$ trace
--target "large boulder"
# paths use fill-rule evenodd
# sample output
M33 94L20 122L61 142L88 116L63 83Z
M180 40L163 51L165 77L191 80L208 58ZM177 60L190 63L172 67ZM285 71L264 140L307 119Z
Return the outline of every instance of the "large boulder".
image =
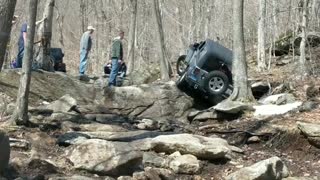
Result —
M96 89L91 85L86 84L80 81L65 74L61 73L55 73L38 70L39 71L32 71L32 78L30 90L30 101L31 105L36 104L43 101L51 102L56 100L67 94L72 95L77 100L79 104L87 104L93 102L96 96ZM3 70L0 74L0 92L4 92L4 93L12 98L16 98L18 87L19 89L20 75L20 71L17 69L9 70Z
M114 110L114 111L125 115L142 118L148 118L179 117L183 116L185 112L191 108L193 104L193 100L178 90L174 82L170 82L166 83L163 83L137 86L119 87L108 89L105 90L105 96L102 103L107 107Z
M320 148L320 124L309 123L299 122L297 124L298 127L301 131L308 139L310 143L319 148Z
M276 180L280 180L289 176L289 174L288 170L286 166L281 160L280 158L276 157L272 157L272 158L264 160L253 165L252 166L243 168L238 171L231 174L225 179L227 180Z
M152 149L158 152L172 153L178 151L183 154L191 154L201 159L213 160L216 159L227 158L233 151L238 152L242 152L242 150L236 147L229 145L226 140L219 138L210 138L202 136L197 135L185 134L178 134L176 135L167 135L159 136L153 139L151 143Z
M10 148L9 139L5 134L5 133L0 131L0 175L3 171L4 173L4 170L8 165L10 157Z
M74 169L85 170L90 172L94 172L99 174L108 175L114 176L127 175L131 174L140 168L142 164L142 152L135 150L130 144L126 143L114 142L110 142L102 140L94 139L90 139L79 144L74 145L67 154L70 160L74 165Z
M53 110L53 112L69 112L74 109L77 105L77 101L72 97L68 94L65 95L59 99L46 106L47 109Z

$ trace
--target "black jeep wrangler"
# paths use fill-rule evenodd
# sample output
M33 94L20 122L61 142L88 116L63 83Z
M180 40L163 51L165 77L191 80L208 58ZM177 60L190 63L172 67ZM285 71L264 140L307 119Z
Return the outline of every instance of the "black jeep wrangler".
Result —
M212 103L214 104L218 103L229 96L232 91L232 75L231 71L232 65L232 60L233 54L231 50L227 48L212 40L208 39L208 40L190 45L187 51L187 55L183 55L178 58L177 65L177 71L180 76L176 83L179 89L186 91L192 90L193 91L197 91Z

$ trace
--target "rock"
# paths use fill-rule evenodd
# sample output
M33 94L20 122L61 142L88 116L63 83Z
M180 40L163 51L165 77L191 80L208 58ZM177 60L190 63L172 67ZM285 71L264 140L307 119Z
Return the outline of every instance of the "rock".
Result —
M81 82L65 74L59 73L55 73L39 70L32 72L32 80L30 84L30 105L35 105L42 101L47 101L51 102L56 100L67 94L76 95L75 98L79 104L85 104L92 103L94 100L96 95L96 91L92 85L88 85ZM17 92L19 85L20 74L18 69L9 69L1 71L0 77L0 84L2 84L1 90L10 97L14 99L16 98Z
M72 175L74 176L66 177L51 177L47 180L102 180L102 178L97 178L89 177L78 175ZM115 180L114 178L108 177L103 177L103 180Z
M81 131L85 131L94 132L98 131L115 132L124 132L128 131L128 130L118 125L105 124L97 123L91 123L89 124L82 124L77 127L79 127Z
M79 133L87 135L91 138L94 139L101 139L111 141L117 141L128 142L136 140L148 138L152 138L160 135L173 134L171 133L159 132L151 131L147 131L139 130L137 131L118 132L106 132L102 131L90 132L79 132Z
M151 143L152 149L158 152L162 152L171 153L178 151L183 154L191 154L199 158L204 159L212 160L216 159L225 158L232 152L234 151L238 152L242 152L242 150L236 147L229 145L226 140L218 138L208 138L203 136L187 134L178 134L176 135L167 135L159 136L153 139Z
M301 122L297 122L298 127L302 132L305 135L309 137L320 137L320 124L308 123Z
M126 122L126 119L116 114L97 114L96 117L96 121L100 123L105 123L107 124L112 122L114 123L116 122L121 123Z
M243 168L238 171L231 174L225 179L228 180L240 180L238 179L245 180L280 180L289 176L289 173L287 168L285 164L282 162L280 158L276 157L272 157L272 158L261 161L249 167L247 167Z
M295 102L295 98L292 94L284 93L282 94L280 94L269 96L261 100L259 100L260 103L266 105L271 104L280 105L293 103Z
M154 180L166 180L177 179L172 171L167 169L159 168L146 167L144 170L145 170L145 173L148 178Z
M312 110L317 108L319 104L318 102L312 101L307 101L306 103L305 101L299 109L300 112L308 112L312 111Z
M58 172L57 169L57 167L48 161L47 160L39 159L32 159L28 164L28 169L36 170L35 173L38 174L43 174L45 175L54 174Z
M304 86L305 94L305 95L308 100L318 97L320 94L320 88L319 86L315 86L314 84L310 85L306 85Z
M11 138L9 139L10 143L10 147L19 148L24 150L28 150L30 146L30 142L26 140L22 139L19 139Z
M155 130L160 128L158 122L154 120L150 119L142 119L142 120L138 122L140 123L136 125L137 128L143 130Z
M55 112L69 112L76 107L78 103L77 102L72 96L68 94L66 95L65 95L59 99L46 106L47 109L50 109L54 111Z
M233 102L226 100L227 101L223 101L215 106L214 107L215 110L218 111L223 112L229 114L236 114L240 113L245 110L252 109L252 107L250 105L242 103L237 102Z
M252 107L255 109L254 115L255 117L259 117L282 115L288 113L292 111L298 110L298 109L302 104L302 102L294 102L296 103L292 103L283 105L260 105Z
M121 176L116 179L118 180L134 180L132 177L128 176Z
M139 169L142 164L142 154L140 151L136 151L130 144L126 143L114 142L110 142L102 140L94 139L90 139L80 144L78 144L71 148L67 155L73 164L75 169L85 170L96 173L114 176L128 175L134 172Z
M283 180L319 180L320 178L318 177L290 177L286 178L281 179Z
M297 122L297 125L298 127L301 131L308 139L311 144L319 148L320 148L320 124L308 123L301 122Z
M145 172L137 172L133 173L133 174L132 178L135 180L148 180L150 179L146 176Z
M5 134L5 133L0 131L0 175L3 171L4 173L5 168L7 168L9 162L10 156L10 148L9 139Z
M204 121L217 119L218 117L217 113L214 111L213 112L211 111L207 112L201 112L197 115L195 116L193 120L196 121Z
M67 146L76 144L80 144L87 140L88 139L90 139L90 136L88 135L77 132L70 132L63 134L58 137L57 142L60 146Z
M184 155L176 157L175 159L170 162L170 167L175 173L180 174L196 174L200 169L200 164L198 160L195 156L187 154L188 155Z
M110 108L116 113L122 114L125 116L137 117L140 119L152 119L169 117L171 118L176 117L180 117L188 110L193 106L193 102L192 98L187 96L183 93L178 90L174 82L170 82L166 83L161 83L157 84L145 85L122 87L115 87L114 89L106 91L104 98L101 103L105 106Z
M187 117L189 121L192 121L197 115L201 113L202 112L197 110L195 111L191 111L188 115Z
M253 136L249 138L248 137L247 143L258 143L262 140L257 136Z
M148 166L162 168L167 168L168 166L168 161L164 158L153 152L147 152L143 154L143 163L144 167L150 167Z
M62 113L53 113L50 117L45 119L45 121L49 122L52 121L56 121L60 122L67 121L82 123L86 122L83 117L79 114L73 113L64 112Z

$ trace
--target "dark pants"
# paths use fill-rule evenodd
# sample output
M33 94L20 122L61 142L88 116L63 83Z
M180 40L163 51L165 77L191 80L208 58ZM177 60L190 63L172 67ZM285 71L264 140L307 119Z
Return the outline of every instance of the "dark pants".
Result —
M116 81L119 69L120 66L117 58L113 58L112 61L112 67L110 75L109 80L108 86L110 87L111 86L116 86Z
M19 47L18 52L17 58L16 61L16 68L22 68L22 64L24 53L24 47Z

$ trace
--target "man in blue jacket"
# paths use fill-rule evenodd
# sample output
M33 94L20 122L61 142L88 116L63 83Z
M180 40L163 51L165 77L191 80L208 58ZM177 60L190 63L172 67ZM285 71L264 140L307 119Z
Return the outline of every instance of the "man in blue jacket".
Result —
M95 29L91 26L88 26L87 30L82 36L80 44L80 62L79 71L80 75L84 75L86 70L87 65L87 61L88 55L91 49L92 45L92 40L91 36L93 33Z
M24 50L27 34L27 30L28 26L27 23L23 23L21 29L19 38L18 43L18 53L16 61L16 68L21 68L22 66L22 62L24 54Z

